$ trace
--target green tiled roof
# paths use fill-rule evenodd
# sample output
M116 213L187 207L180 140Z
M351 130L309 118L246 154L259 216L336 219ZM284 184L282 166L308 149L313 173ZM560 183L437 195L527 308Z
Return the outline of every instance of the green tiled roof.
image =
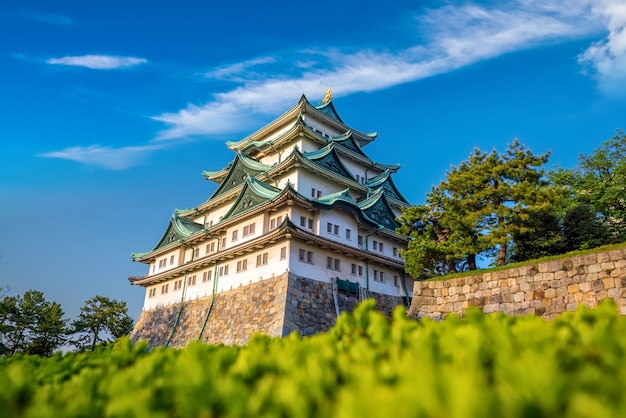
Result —
M353 204L356 204L356 202L351 195L347 187L345 190L330 194L322 196L315 201L330 205L334 203L339 200Z
M338 114L332 102L332 100L329 101L323 104L314 107L318 110L322 113L323 113L335 120L341 123L345 123L343 121Z
M334 148L335 144L332 142L317 151L305 152L301 154L309 160L312 161L321 166L347 178L353 179L352 173L348 170L337 155Z
M380 174L372 178L367 180L364 185L371 189L383 189L384 193L389 196L408 204L408 201L404 198L395 185L391 177L391 170L388 169Z
M140 253L132 253L132 259L138 259L147 255L155 251L160 248L167 246L180 240L184 239L197 232L202 230L204 226L178 216L175 212L174 214L170 219L167 227L161 238L151 251Z
M395 229L399 227L399 225L395 220L395 215L386 199L383 189L377 189L372 192L369 197L358 202L357 205L363 212L366 216L385 228L395 231Z
M237 155L233 161L229 166L230 167L228 173L219 186L210 198L211 199L224 193L244 183L249 175L253 177L270 169L272 166L264 164L244 155L242 152L238 152Z
M256 207L273 199L280 194L281 190L256 179L254 177L248 176L245 181L244 187L241 191L236 201L227 213L223 217L221 221L224 221L243 212L247 211Z

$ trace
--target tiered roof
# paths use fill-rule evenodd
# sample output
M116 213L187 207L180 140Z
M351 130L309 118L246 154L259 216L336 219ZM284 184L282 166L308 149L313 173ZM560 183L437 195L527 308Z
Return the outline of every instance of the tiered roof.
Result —
M399 169L399 165L380 164L372 160L363 152L362 147L374 140L378 134L363 134L346 126L331 101L318 106L311 105L303 94L295 106L269 124L240 141L226 143L236 154L234 160L221 170L202 173L205 178L218 183L218 187L208 200L197 207L183 210L176 210L161 239L150 252L133 254L133 259L140 261L149 259L162 249L181 240L190 240L197 236L220 230L242 216L269 209L268 205L277 204L287 199L299 201L301 205L322 210L331 210L337 207L351 213L365 226L376 229L395 239L406 240L394 233L398 225L392 207L399 208L408 206L408 202L393 183L391 175ZM346 189L316 198L308 198L297 192L289 182L282 190L267 183L295 166L328 178ZM301 152L296 145L286 158L274 165L264 164L258 159L304 136L321 146L317 151ZM208 228L190 220L211 208L233 200L232 206L217 223ZM357 182L340 157L348 158L380 173L362 183ZM307 115L345 133L338 136L325 136L307 124ZM363 197L356 199L351 195L350 190L360 193Z

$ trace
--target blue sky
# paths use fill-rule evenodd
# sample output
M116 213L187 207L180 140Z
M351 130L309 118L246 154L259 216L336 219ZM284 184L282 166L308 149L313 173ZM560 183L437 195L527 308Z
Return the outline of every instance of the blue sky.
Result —
M16 295L35 288L62 305L69 317L75 317L85 300L98 294L128 302L130 314L137 318L143 301L143 289L129 286L127 276L147 273L146 266L130 261L130 252L149 250L160 237L174 208L195 207L209 196L215 187L199 173L224 167L232 158L223 141L241 139L292 106L304 92L312 103L318 103L330 86L336 107L346 123L363 132L378 131L379 139L365 150L378 161L403 165L394 179L410 202L422 203L427 192L444 178L446 171L466 158L474 147L503 150L515 137L538 153L552 151L550 166L574 167L579 153L588 153L626 124L626 5L623 0L513 1L393 1L240 2L161 1L3 1L0 5L0 157L0 225L3 236L0 245L0 285Z

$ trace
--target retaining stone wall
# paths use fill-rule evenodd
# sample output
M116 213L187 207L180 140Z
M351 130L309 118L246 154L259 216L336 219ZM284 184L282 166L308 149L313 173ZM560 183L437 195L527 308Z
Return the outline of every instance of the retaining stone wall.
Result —
M295 331L305 336L327 331L335 324L337 312L332 291L332 284L284 273L280 276L224 292L218 293L203 331L201 331L211 304L211 296L185 302L181 311L180 304L171 305L142 312L131 335L133 341L146 340L150 347L162 346L170 339L169 346L182 347L193 341L197 340L202 332L202 341L208 343L245 344L256 331L272 336L285 336ZM402 303L402 298L372 293L380 310L388 314L397 305ZM338 295L339 312L352 311L360 301L355 296ZM180 317L175 327L175 323L180 311Z
M499 311L514 315L533 314L550 319L563 312L576 310L581 303L591 308L606 298L612 299L618 307L622 315L626 315L626 247L599 253L583 255L559 260L543 262L531 265L446 280L416 282L411 306L408 315L419 319L424 316L440 319L453 312L462 316L470 306L480 307L486 313Z

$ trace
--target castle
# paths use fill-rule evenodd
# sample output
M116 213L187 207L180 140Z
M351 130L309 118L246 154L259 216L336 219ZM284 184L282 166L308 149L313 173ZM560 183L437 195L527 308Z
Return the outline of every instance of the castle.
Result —
M414 281L405 274L401 250L406 249L407 239L394 232L398 225L395 220L408 204L391 179L400 166L375 162L362 149L377 138L377 133L363 133L347 126L336 111L329 90L321 105L312 105L304 95L293 107L271 122L240 141L226 143L236 156L221 170L202 173L206 179L218 183L215 192L204 202L193 208L175 211L161 238L150 252L132 254L133 260L148 265L148 274L129 278L130 284L146 288L143 310L132 334L133 340L147 340L150 345L183 346L194 340L216 343L245 344L255 331L275 336L284 336L294 331L308 335L329 329L341 311L350 310L364 298L375 298L379 309L389 313L396 305L409 305Z

